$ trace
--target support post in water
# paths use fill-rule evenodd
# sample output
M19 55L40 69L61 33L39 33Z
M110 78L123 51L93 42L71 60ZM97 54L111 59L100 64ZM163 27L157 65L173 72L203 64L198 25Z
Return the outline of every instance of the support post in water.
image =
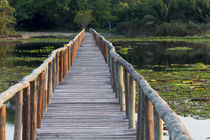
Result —
M129 106L128 110L129 116L129 128L134 128L136 127L135 122L135 104L136 90L135 85L135 81L130 75L129 82Z
M6 139L6 135L5 137L6 133L5 135L6 131L6 106L4 105L2 105L0 109L0 140L5 140Z
M14 127L15 125L14 134L14 140L21 140L22 120L22 114L23 98L23 90L21 90L17 93L16 94L16 103L15 116Z
M30 114L31 110L30 105L30 86L26 87L28 88L23 89L23 127L22 136L23 140L30 140Z

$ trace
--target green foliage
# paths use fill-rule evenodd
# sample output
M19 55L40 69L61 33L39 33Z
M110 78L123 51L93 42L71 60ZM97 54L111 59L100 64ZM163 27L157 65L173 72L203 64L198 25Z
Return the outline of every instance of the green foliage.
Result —
M92 15L92 11L90 10L80 10L82 11L77 11L76 15L74 19L74 22L80 26L82 28L86 28L86 27L93 19Z
M142 35L157 35L171 35L175 36L175 35L179 36L192 35L197 34L204 33L210 29L208 27L210 11L209 0L145 0L140 2L132 3L120 3L122 8L118 8L116 14L118 18L117 25L118 32L123 31L121 33L127 36Z
M207 32L209 29L209 27L203 24L208 24L210 21L210 11L209 0L60 0L26 0L14 0L10 2L15 9L16 9L17 29L26 30L79 30L77 18L76 17L81 11L85 11L92 10L92 19L89 25L93 28L99 28L104 30L115 31L121 34L132 37L138 35L187 35L202 34Z
M1 0L0 3L0 36L4 36L2 35L6 36L10 35L14 33L13 26L14 25L16 20L15 19L13 16L14 12L15 12L14 8L12 8L9 4L7 0Z

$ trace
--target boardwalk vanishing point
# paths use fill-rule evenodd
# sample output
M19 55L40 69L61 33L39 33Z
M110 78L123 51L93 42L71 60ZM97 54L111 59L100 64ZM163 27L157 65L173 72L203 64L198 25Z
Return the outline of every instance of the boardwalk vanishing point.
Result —
M16 100L14 123L14 140L107 140L163 140L163 122L168 130L170 140L193 140L178 116L140 74L136 72L133 66L116 53L113 45L93 29L88 33L83 30L71 41L64 47L54 50L44 62L29 75L25 77L19 82L0 94L0 140L6 140L6 102L15 96Z

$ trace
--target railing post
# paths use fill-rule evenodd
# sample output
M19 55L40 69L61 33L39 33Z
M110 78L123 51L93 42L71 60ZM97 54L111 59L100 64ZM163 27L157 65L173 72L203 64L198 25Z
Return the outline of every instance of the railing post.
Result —
M121 111L125 111L126 108L125 103L125 95L124 80L123 75L124 71L123 73L123 68L119 63L118 66L118 78L119 76L118 83L119 92L120 96L119 94L120 100Z
M119 84L117 83L119 83L118 80L119 82L118 75L118 63L115 59L115 64L114 69L115 69L114 73L115 77L115 86L116 90L115 88L116 94L116 98L119 98L119 93L120 95L119 91L119 87L118 89Z
M52 69L52 92L56 91L55 90L56 84L56 64L55 63L56 59L54 58L52 62L52 66L53 64Z
M42 105L43 101L43 97L44 83L44 72L42 72L39 77L39 93L38 108L38 117L37 124L37 128L41 128L41 123L42 113L42 109L43 103Z
M156 110L154 109L156 108L152 109L155 111L153 113L154 117L154 139L157 140L163 140L163 122L161 118L159 116Z
M49 71L48 78L48 86L49 84L48 89L48 94L49 92L48 97L48 104L51 104L52 90L52 76L53 64L54 63L50 62L48 67Z
M60 82L63 83L63 51L61 51L60 54Z
M72 43L71 50L71 67L73 64L73 45Z
M152 140L154 139L154 135L153 130L154 130L153 126L154 128L153 121L153 106L150 100L145 96L145 129L146 139L148 140Z
M125 90L126 104L126 117L129 118L128 112L129 108L128 110L129 106L129 79L130 75L127 71L126 69L124 72L124 82Z
M37 120L37 80L35 79L34 81L30 83L31 87L31 106L32 104L31 109L31 128L30 135L32 140L36 140L36 136Z
M58 62L60 62L59 58L60 60L59 53L60 52L57 52L56 57L56 85L59 85L59 77L60 73L59 75L60 71L60 63Z
M48 87L49 83L48 79L49 75L48 76L49 73L48 68L49 70L49 65L48 65L45 71L44 85L44 90L43 103L43 108L42 112L43 110L42 114L42 118L45 110L46 111L47 110L47 106L48 94Z
M70 71L71 67L71 46L69 46L68 49L68 71Z
M109 51L108 53L108 48L107 44L105 44L106 50L105 52L106 56L106 62L108 65L108 58L109 60L108 55Z
M116 88L115 84L116 80L115 75L115 63L114 58L110 58L113 60L111 60L112 62L112 66L111 64L112 68L111 67L112 71L111 69L112 74L112 87L115 94L116 92Z
M136 92L135 83L134 79L130 76L129 81L129 105L128 109L129 117L129 128L134 128L136 127L135 122L135 102Z
M139 85L139 92L138 97L139 95L138 108L138 112L137 127L137 133L136 131L137 136L137 140L144 140L145 138L145 127L144 127L145 125L144 118L145 120L144 115L144 98L143 91Z
M4 105L2 105L0 111L0 140L6 140L6 135L5 137L6 133L5 135L6 131L5 132L6 128L6 106Z
M16 105L15 112L15 116L14 127L15 125L14 134L14 140L21 140L22 124L22 115L23 99L23 90L21 90L17 93L16 94Z
M68 72L68 49L66 47L65 52L65 64L64 62L65 66L65 73L64 77L67 76Z
M23 127L22 136L23 140L29 140L30 138L30 113L31 115L30 110L31 110L30 107L31 109L30 104L30 86L26 87L28 88L23 89Z

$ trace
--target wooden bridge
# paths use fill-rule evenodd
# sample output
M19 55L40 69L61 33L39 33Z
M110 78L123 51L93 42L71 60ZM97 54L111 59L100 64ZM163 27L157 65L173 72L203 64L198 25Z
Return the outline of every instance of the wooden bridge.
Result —
M45 60L41 66L36 69L28 76L27 76L20 82L0 94L0 140L5 140L5 131L6 111L5 102L16 95L16 103L14 140L37 140L43 140L60 139L65 140L69 139L80 140L104 139L109 140L115 139L124 140L163 140L163 121L167 127L170 135L170 139L175 140L192 140L183 124L175 113L170 108L164 100L149 85L144 78L133 69L132 65L127 62L116 53L114 48L110 42L106 40L99 34L91 28L90 33L85 33L85 30L81 31L77 36L64 47L56 50L52 52L48 59ZM137 122L135 120L135 110L138 113ZM136 102L136 96L140 99Z

